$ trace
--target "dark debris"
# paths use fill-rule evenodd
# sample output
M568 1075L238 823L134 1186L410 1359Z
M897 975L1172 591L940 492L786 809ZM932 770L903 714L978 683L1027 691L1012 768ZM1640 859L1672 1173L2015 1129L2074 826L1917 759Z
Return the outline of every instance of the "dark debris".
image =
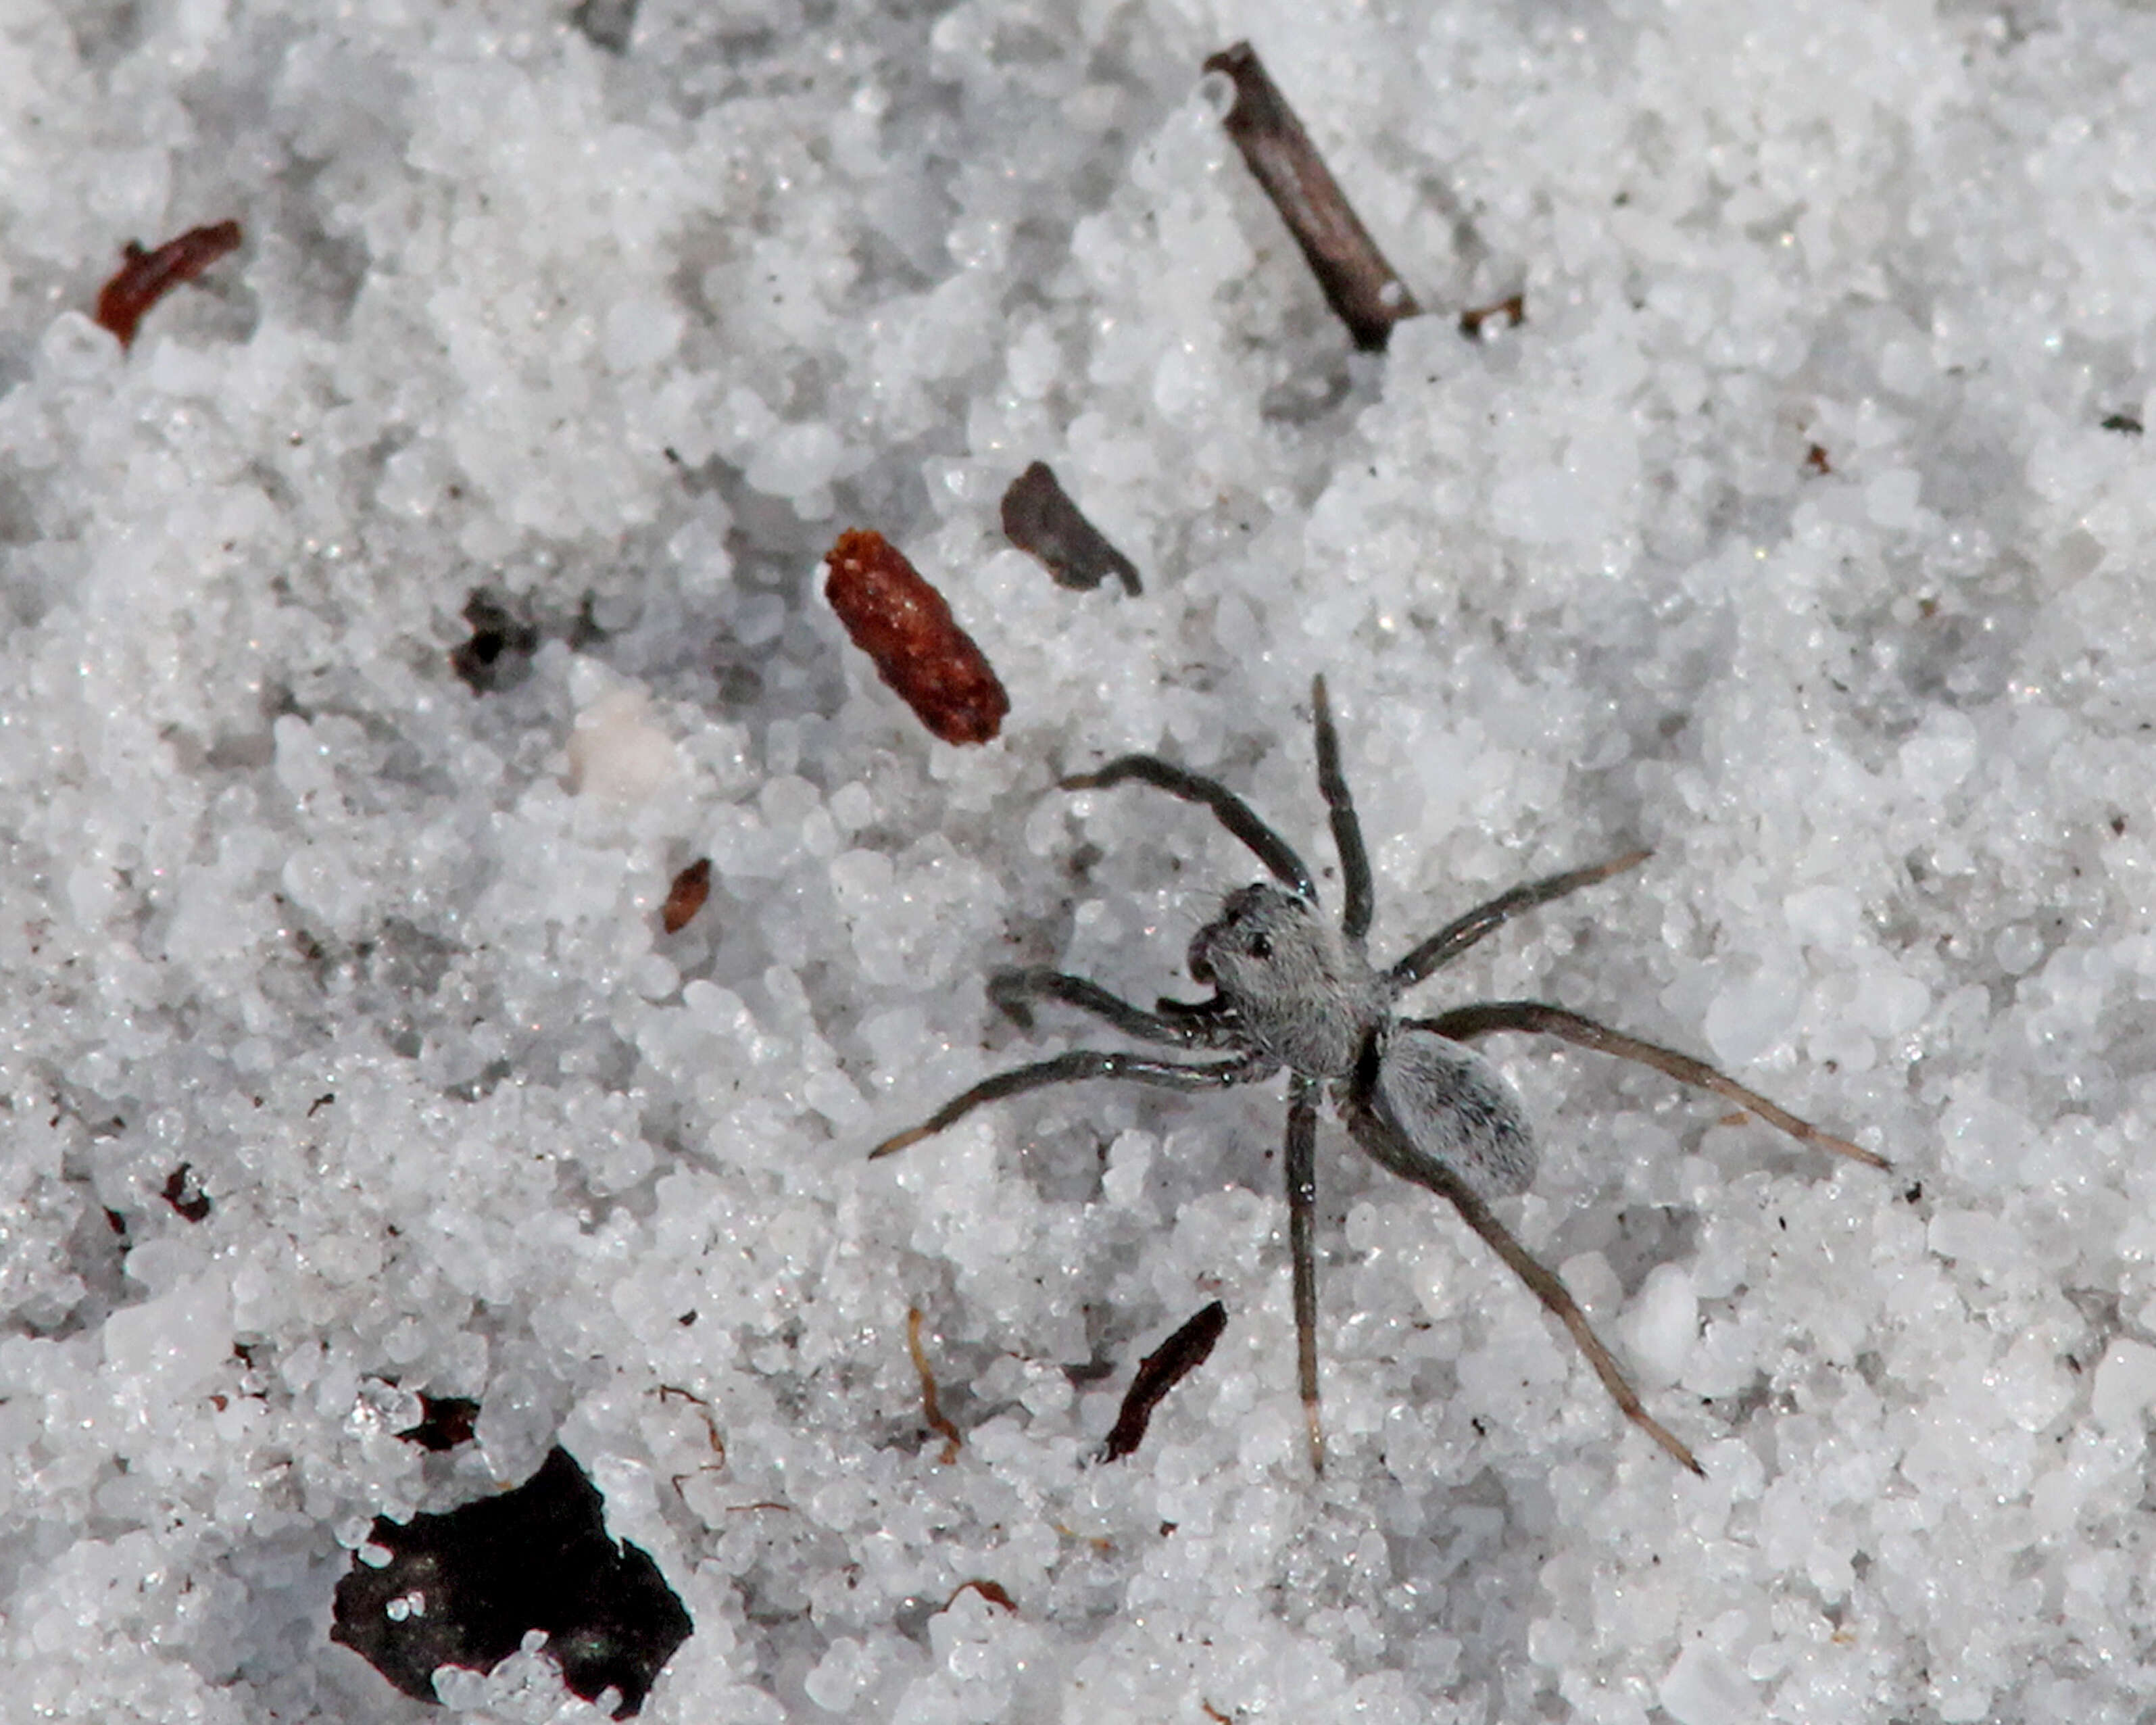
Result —
M1420 307L1365 229L1285 97L1269 75L1252 46L1246 40L1208 59L1203 69L1226 74L1235 84L1235 98L1223 125L1296 241L1333 311L1344 321L1357 347L1378 351L1386 346L1394 324L1419 314Z
M336 1591L331 1639L357 1651L404 1694L434 1702L434 1672L445 1664L485 1672L518 1650L527 1631L541 1630L569 1689L589 1701L612 1687L621 1696L616 1718L639 1711L660 1671L694 1629L691 1619L647 1553L606 1535L601 1495L572 1457L558 1446L525 1485L446 1513L416 1515L406 1524L377 1517L369 1539L393 1553L388 1564L375 1568L357 1554Z
M1228 1318L1223 1304L1216 1300L1198 1312L1141 1363L1101 1454L1104 1461L1119 1461L1134 1452L1143 1441L1153 1412L1169 1390L1204 1362L1224 1332Z
M1143 591L1139 572L1129 559L1101 534L1066 493L1047 464L1035 460L1008 487L1001 501L1001 525L1010 543L1040 560L1059 585L1078 592L1095 589L1112 573L1130 596L1136 597Z

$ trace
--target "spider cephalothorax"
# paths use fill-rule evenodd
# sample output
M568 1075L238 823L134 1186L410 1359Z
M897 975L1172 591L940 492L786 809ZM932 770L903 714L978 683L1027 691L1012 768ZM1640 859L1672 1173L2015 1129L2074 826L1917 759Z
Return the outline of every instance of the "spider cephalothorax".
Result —
M1372 968L1358 945L1344 941L1314 905L1276 886L1260 882L1230 894L1219 917L1200 930L1191 943L1188 967L1194 979L1215 987L1223 1016L1237 1024L1251 1045L1288 1069L1317 1078L1345 1078L1352 1073L1364 1042L1389 1014L1394 991Z
M1122 1051L1079 1050L987 1078L870 1153L881 1158L943 1130L982 1104L1053 1084L1101 1077L1195 1091L1291 1075L1285 1156L1300 1381L1314 1467L1322 1464L1316 1347L1315 1132L1319 1096L1328 1089L1353 1140L1381 1166L1445 1198L1568 1331L1625 1414L1686 1467L1700 1471L1691 1450L1651 1418L1559 1278L1526 1252L1486 1202L1525 1190L1537 1167L1532 1137L1515 1092L1468 1042L1497 1031L1539 1032L1648 1065L1736 1102L1794 1137L1876 1168L1887 1165L1879 1155L1812 1127L1706 1064L1548 1004L1525 1001L1471 1004L1426 1019L1398 1016L1398 998L1515 916L1645 861L1645 850L1518 886L1457 918L1383 971L1371 965L1364 945L1373 909L1372 874L1340 758L1322 677L1312 685L1318 774L1341 863L1345 901L1337 928L1323 919L1311 875L1294 850L1223 784L1152 756L1131 755L1063 782L1066 789L1102 788L1134 779L1208 808L1275 877L1234 891L1188 947L1189 973L1214 993L1197 1003L1163 999L1148 1012L1081 978L1045 968L997 973L988 984L992 999L1022 1027L1032 1026L1032 1002L1048 999L1092 1014L1134 1039L1226 1056L1194 1064Z

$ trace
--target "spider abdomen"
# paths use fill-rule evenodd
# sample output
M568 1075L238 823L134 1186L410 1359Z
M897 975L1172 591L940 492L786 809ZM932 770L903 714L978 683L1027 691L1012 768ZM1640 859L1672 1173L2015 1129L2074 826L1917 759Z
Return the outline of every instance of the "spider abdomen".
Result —
M1469 1048L1428 1029L1405 1025L1373 1042L1376 1067L1367 1103L1392 1131L1356 1136L1365 1149L1398 1174L1427 1183L1413 1164L1420 1158L1443 1163L1484 1199L1514 1195L1528 1189L1537 1170L1538 1152L1517 1092L1486 1059Z

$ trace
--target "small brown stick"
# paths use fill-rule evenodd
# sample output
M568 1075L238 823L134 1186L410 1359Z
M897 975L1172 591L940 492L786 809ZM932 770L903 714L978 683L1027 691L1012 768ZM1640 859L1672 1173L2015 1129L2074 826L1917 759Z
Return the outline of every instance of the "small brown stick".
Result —
M709 858L700 858L682 870L673 880L661 911L661 925L669 935L677 933L694 918L707 900L713 867Z
M1241 42L1206 60L1204 70L1225 74L1235 84L1235 99L1223 123L1306 257L1331 307L1348 326L1357 347L1383 350L1394 323L1419 314L1420 308L1357 217L1297 118L1248 42Z
M1042 562L1059 585L1078 592L1096 589L1109 573L1116 576L1129 595L1135 597L1142 592L1140 573L1132 562L1103 536L1064 490L1050 467L1036 459L1008 487L1001 501L1001 524L1009 542Z
M1484 306L1466 310L1460 314L1459 327L1461 334L1470 339L1478 339L1485 323L1495 318L1504 318L1507 327L1517 327L1525 321L1524 293L1516 293L1505 299Z
M98 296L93 320L117 337L124 349L131 346L142 316L174 288L197 277L212 264L240 247L244 233L238 221L229 221L195 228L151 250L131 241L125 248L123 266L105 284Z
M698 1410L706 1428L710 1449L719 1459L719 1466L723 1466L726 1460L726 1446L709 1401L685 1389L669 1384L660 1384L655 1390L656 1396L662 1404L670 1399L679 1399L694 1405Z
M909 1308L907 1315L907 1346L921 1383L924 1420L928 1427L946 1440L942 1461L945 1466L955 1461L963 1440L958 1430L941 1410L936 1381L921 1338L923 1313L917 1308Z
M930 732L946 743L984 743L996 737L1009 706L1008 696L979 647L956 621L946 601L898 550L879 533L855 529L841 534L827 555L826 597L853 642L872 660L882 680L901 696Z
M1141 1362L1101 1454L1102 1461L1119 1461L1134 1452L1144 1440L1152 1414L1169 1390L1204 1362L1224 1332L1227 1320L1224 1305L1216 1300L1201 1309Z
M947 1611L961 1594L971 1589L989 1604L1016 1615L1019 1609L1007 1589L999 1583L981 1577L963 1580L951 1593L943 1609Z

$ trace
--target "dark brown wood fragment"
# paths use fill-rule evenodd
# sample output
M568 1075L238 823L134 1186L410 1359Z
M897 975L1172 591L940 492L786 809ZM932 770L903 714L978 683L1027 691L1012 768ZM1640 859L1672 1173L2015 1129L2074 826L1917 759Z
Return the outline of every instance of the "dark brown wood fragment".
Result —
M1357 217L1296 116L1248 42L1241 42L1206 60L1204 70L1225 74L1234 82L1236 97L1223 123L1306 257L1331 307L1348 326L1356 346L1369 351L1384 348L1394 323L1419 314L1420 308Z
M479 695L513 687L528 675L531 660L541 644L541 629L508 603L484 588L471 593L462 614L473 629L471 638L452 650L450 657L454 673Z
M700 858L682 870L673 880L661 911L662 926L668 934L678 933L700 911L708 897L713 867L709 858Z
M213 1209L213 1202L203 1189L189 1163L182 1162L170 1173L161 1194L167 1204L187 1221L198 1224L206 1219Z
M1525 321L1524 293L1516 293L1505 299L1484 306L1468 309L1460 314L1460 328L1462 335L1470 339L1479 339L1484 325L1494 319L1503 318L1506 327L1516 327Z
M1132 562L1101 535L1070 499L1047 464L1035 460L1009 486L1001 501L1001 522L1006 536L1013 545L1034 557L1047 567L1058 584L1079 592L1096 589L1110 573L1116 576L1129 595L1137 596L1142 591L1139 572Z
M434 1397L421 1394L421 1418L419 1423L395 1434L399 1439L433 1452L444 1452L473 1440L481 1404L475 1399L454 1396Z
M944 1609L947 1611L961 1594L969 1590L975 1592L985 1601L1013 1615L1018 1612L1016 1603L1007 1589L997 1581L983 1578L973 1578L961 1582L952 1591L947 1600Z
M827 554L826 597L854 643L874 661L880 675L939 739L954 744L983 743L996 737L1009 706L1008 696L978 646L957 623L942 596L878 532L855 530L842 533Z
M1169 1337L1158 1349L1142 1360L1101 1453L1103 1461L1117 1461L1134 1452L1143 1440L1153 1411L1169 1390L1205 1361L1224 1330L1227 1320L1224 1305L1216 1301L1204 1307Z
M131 346L142 316L172 289L198 276L212 264L239 247L244 234L238 221L228 221L193 228L151 250L131 241L124 249L124 264L105 285L98 296L93 320L118 338L123 347Z

